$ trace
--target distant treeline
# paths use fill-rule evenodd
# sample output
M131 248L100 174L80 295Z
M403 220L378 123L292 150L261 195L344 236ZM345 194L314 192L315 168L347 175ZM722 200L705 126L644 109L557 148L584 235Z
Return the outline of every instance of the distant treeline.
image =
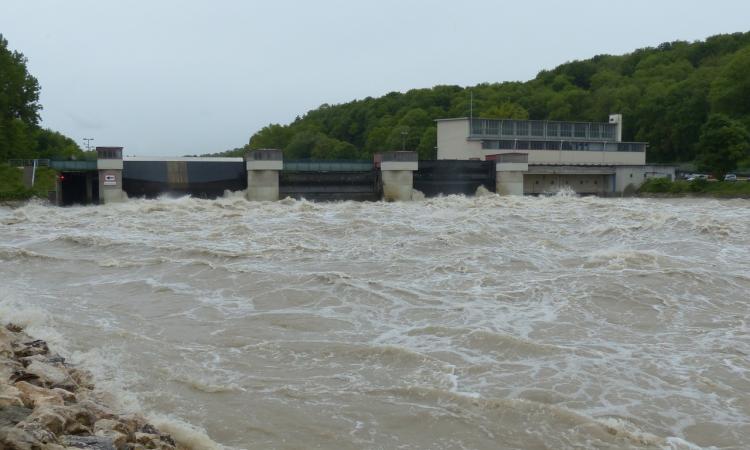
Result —
M253 135L248 145L220 154L235 156L248 149L267 148L283 148L286 158L369 158L376 152L405 148L418 151L421 159L435 158L436 130L434 119L469 116L471 91L475 116L494 118L606 121L609 113L622 113L624 117L624 140L650 142L648 159L653 162L689 162L699 157L701 136L712 117L714 124L728 125L732 130L731 142L744 140L750 127L750 32L715 36L699 42L676 41L618 56L599 55L587 60L568 62L552 70L543 70L532 80L525 82L486 83L471 87L447 86L411 90L405 93L393 92L378 98L371 97L337 105L325 104L286 125L270 124Z
M73 156L83 157L83 152L75 141L57 132L39 127L39 113L42 107L39 102L40 84L27 70L26 59L22 53L10 50L6 39L0 33L0 165L13 158L24 159L60 157L65 158Z

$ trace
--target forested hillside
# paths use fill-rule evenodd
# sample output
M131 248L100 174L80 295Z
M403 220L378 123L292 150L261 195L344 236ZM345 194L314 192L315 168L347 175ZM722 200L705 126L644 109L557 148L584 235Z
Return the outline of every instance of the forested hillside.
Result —
M469 92L473 92L475 116L494 118L520 118L566 120L606 121L609 113L622 113L624 117L624 140L650 142L649 160L655 162L693 161L702 150L713 151L700 146L702 133L720 133L727 141L718 146L732 145L740 151L740 159L746 158L747 132L750 128L750 32L715 36L703 41L690 43L679 41L662 44L655 48L644 48L622 56L600 55L587 60L569 62L550 70L543 70L532 80L525 82L486 83L471 87L442 86L399 93L394 92L378 98L368 98L338 105L322 105L287 125L271 124L254 134L246 147L224 153L238 155L248 148L282 148L286 158L370 158L373 153L401 149L405 136L405 148L418 151L422 159L435 158L436 130L433 120L437 118L469 116ZM706 130L706 124L725 128Z
M27 70L26 59L21 52L10 50L6 39L0 33L0 165L12 158L47 158L58 157L63 158L75 155L81 157L83 153L75 141L51 130L40 128L39 123L39 113L42 108L39 102L40 87L38 82Z

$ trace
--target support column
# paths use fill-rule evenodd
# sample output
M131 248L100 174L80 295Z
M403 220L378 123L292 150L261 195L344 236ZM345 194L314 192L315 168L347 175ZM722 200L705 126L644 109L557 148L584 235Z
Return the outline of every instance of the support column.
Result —
M380 165L383 188L383 199L386 201L407 201L412 199L413 183L413 172L418 170L418 158L416 152L411 152L401 151L383 153Z
M528 171L528 153L513 153L505 153L498 155L496 162L496 192L500 195L524 195L524 173Z
M281 150L273 149L261 149L246 152L245 159L247 174L247 185L246 198L251 201L275 201L279 199L279 173L283 168L283 156Z
M99 179L99 203L103 204L119 202L126 200L122 188L122 174L123 170L122 147L97 147L97 167Z

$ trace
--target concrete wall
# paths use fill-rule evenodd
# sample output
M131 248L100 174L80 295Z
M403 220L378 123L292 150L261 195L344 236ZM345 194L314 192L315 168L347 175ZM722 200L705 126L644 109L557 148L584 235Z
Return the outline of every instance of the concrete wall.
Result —
M642 166L630 166L616 167L616 171L614 177L614 191L618 193L629 193L634 191L642 185L648 178L668 178L674 181L676 168L672 166L644 165Z
M125 197L123 193L122 186L123 181L122 174L122 170L108 169L99 170L99 202L104 204L123 201ZM107 179L113 177L114 182Z
M596 174L526 174L523 181L524 191L525 194L541 194L558 192L563 189L570 189L577 193L588 194L603 194L611 192L611 181L608 180L612 175Z
M248 187L246 193L247 199L251 201L275 201L279 199L279 171L275 170L252 170L247 172Z
M459 160L478 159L484 159L484 154L481 148L481 142L477 141L466 141L470 131L468 119L459 119L457 120L441 120L437 122L437 159L455 159Z
M621 165L640 165L645 164L645 152L617 152L601 151L541 150L528 150L529 158L529 164L568 164ZM498 151L494 153L502 153Z
M524 172L518 172L498 171L496 181L496 193L503 195L524 195Z
M437 120L437 140L438 146L437 159L452 159L463 160L476 159L485 160L486 156L515 150L509 149L505 150L497 149L486 150L481 148L481 140L468 140L469 132L469 120L465 119ZM581 164L604 165L641 165L646 163L646 152L589 151L558 150L519 150L529 155L528 164Z
M381 174L383 186L383 198L387 201L406 201L411 200L413 187L413 171L409 170L383 170Z

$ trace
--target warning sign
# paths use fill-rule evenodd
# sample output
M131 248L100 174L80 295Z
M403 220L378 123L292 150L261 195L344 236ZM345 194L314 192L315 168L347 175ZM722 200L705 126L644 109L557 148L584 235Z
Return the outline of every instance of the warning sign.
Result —
M112 185L117 185L117 183L115 175L114 175L109 174L104 176L104 180L103 184L105 185L114 186Z

